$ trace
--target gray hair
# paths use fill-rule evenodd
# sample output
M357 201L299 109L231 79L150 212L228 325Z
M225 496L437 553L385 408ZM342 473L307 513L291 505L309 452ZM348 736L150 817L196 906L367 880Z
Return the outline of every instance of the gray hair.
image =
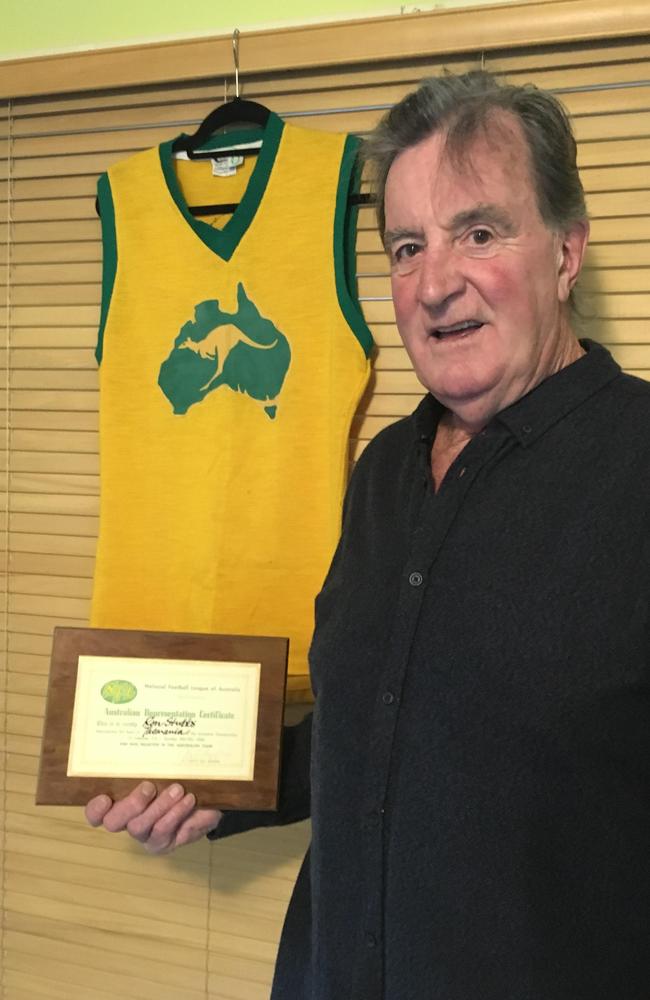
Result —
M494 139L495 128L505 129L498 112L506 112L518 119L529 150L531 176L535 187L539 212L548 227L560 233L576 222L587 220L584 193L576 165L576 145L567 112L555 97L531 84L521 86L501 83L488 71L478 70L459 75L450 74L429 78L386 113L364 144L361 156L369 166L375 195L378 226L382 237L385 230L384 198L386 181L392 163L400 153L441 130L446 132L445 152L460 166L468 146L481 133Z

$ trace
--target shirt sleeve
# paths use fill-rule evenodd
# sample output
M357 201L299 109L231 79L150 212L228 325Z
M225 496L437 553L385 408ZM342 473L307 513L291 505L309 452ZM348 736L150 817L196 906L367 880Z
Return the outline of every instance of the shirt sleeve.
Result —
M217 828L208 834L209 839L213 840L260 827L279 826L302 821L310 816L311 791L310 786L310 773L312 713L309 713L298 725L285 727L283 733L282 755L279 794L279 803L277 811L234 811L225 813Z

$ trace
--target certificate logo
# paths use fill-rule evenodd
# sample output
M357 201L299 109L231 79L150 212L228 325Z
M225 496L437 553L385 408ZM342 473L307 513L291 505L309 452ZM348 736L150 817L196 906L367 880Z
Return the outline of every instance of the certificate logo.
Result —
M117 679L106 682L101 689L101 695L103 699L112 704L124 704L132 701L137 696L137 689L134 684L126 680Z

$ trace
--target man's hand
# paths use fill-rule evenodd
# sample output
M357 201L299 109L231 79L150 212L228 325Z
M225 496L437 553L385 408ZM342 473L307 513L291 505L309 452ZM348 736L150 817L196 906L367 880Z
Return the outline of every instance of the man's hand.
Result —
M111 832L126 831L152 854L169 853L178 847L199 840L218 825L222 816L221 811L210 809L197 809L194 794L185 794L182 786L176 783L168 786L157 796L155 786L146 780L136 787L128 796L113 803L107 795L100 795L90 800L85 808L86 819L91 826L97 827L102 825Z

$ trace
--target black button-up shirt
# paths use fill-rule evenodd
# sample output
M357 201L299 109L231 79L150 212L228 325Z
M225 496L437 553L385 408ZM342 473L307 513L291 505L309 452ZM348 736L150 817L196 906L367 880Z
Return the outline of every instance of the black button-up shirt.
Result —
M316 701L313 719L286 733L281 811L272 821L290 821L308 814L310 793L314 836L289 909L276 970L273 1000L646 1000L650 997L650 530L650 384L624 375L603 348L586 341L588 353L495 417L453 462L438 493L433 490L429 454L442 407L427 396L412 416L389 427L368 446L358 464L347 498L342 538L317 605L311 664ZM230 815L217 836L271 818Z

